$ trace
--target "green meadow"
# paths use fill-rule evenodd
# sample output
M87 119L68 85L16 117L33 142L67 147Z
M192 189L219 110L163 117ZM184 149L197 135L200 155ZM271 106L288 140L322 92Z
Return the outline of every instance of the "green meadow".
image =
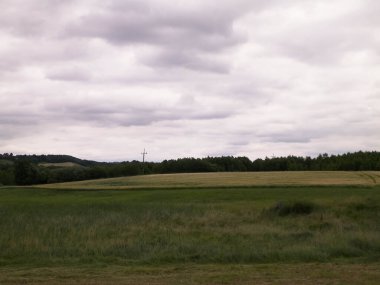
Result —
M226 173L215 179L215 174L169 175L144 176L31 187L0 187L0 284L295 284L380 284L380 189L378 172L364 173L323 173L297 173L310 181L295 183L294 177L290 177L287 184L283 175L295 175L288 173L262 173L261 181L268 181L266 185L260 182L256 186L252 177L242 182L242 174ZM321 174L335 183L318 182ZM272 175L272 181L283 181L283 185L270 182ZM223 184L223 178L232 184ZM348 183L355 176L355 182Z

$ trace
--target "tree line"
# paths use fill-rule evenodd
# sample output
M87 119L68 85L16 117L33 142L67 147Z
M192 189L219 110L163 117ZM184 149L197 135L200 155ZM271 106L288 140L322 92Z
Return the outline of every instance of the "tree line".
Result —
M75 157L64 155L26 155L0 154L0 185L27 185L53 183L115 177L148 174L181 173L192 172L263 171L341 171L380 170L380 152L358 152L335 155L322 154L314 158L295 156L265 158L252 161L246 157L235 157L231 156L196 158L185 158L166 160L159 162L147 162L143 163L138 161L114 162L109 163L84 160ZM63 167L58 164L69 161L75 166Z

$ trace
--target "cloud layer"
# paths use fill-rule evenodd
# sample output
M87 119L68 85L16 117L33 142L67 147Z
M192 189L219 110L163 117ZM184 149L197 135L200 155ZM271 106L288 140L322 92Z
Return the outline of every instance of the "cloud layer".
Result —
M380 2L372 0L301 1L297 0L245 1L197 1L107 0L63 1L41 0L4 0L0 5L0 152L29 153L66 153L89 159L106 160L122 160L139 159L140 150L147 147L151 161L188 156L227 155L245 155L253 159L273 155L315 155L322 152L337 153L359 150L379 150L380 146Z

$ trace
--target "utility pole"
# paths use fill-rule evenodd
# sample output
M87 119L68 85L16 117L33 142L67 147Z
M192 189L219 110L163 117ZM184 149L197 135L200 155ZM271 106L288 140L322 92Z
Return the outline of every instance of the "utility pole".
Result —
M145 149L144 147L144 151L141 153L143 157L143 159L142 164L143 162L142 166L143 164L143 175L145 172L144 164L145 162L145 158L146 154L148 154Z

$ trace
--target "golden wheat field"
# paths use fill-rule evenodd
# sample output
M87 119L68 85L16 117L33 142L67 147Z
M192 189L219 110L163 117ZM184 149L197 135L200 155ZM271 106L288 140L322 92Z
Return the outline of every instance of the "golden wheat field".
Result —
M237 187L260 186L310 186L347 185L368 186L380 184L380 171L363 171L357 172L349 171L300 171L298 172L228 172L206 173L163 174L136 176L82 181L76 182L51 184L40 186L44 188L87 189L101 189L105 188L120 189L149 188L176 188L197 187L201 188L214 187Z

